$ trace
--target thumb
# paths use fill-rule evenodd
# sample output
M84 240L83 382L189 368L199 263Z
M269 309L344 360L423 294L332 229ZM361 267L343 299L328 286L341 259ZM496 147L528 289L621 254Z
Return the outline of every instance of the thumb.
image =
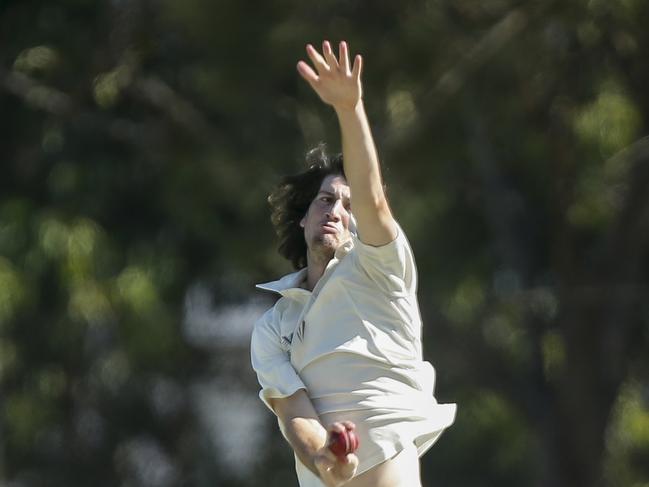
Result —
M327 472L335 467L335 461L333 461L325 455L319 455L314 458L314 463L318 470Z

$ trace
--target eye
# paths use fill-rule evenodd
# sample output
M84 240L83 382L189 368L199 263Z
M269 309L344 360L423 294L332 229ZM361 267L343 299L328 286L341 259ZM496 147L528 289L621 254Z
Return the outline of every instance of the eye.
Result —
M325 202L326 203L330 203L332 200L332 198L328 196L323 196L322 198L321 196L321 201Z

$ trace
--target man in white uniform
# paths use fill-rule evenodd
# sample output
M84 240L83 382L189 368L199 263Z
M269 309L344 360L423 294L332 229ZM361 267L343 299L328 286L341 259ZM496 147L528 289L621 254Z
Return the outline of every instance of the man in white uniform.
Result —
M438 405L433 394L435 377L432 365L421 358L421 323L416 296L417 275L412 252L403 232L394 219L386 199L376 151L362 101L361 56L356 56L351 66L346 42L340 42L338 58L326 40L320 53L309 44L306 51L315 69L302 60L296 68L320 98L335 109L342 132L342 157L328 158L321 149L312 152L309 170L286 178L269 197L273 212L272 219L280 237L280 253L291 260L297 271L277 281L257 286L282 295L275 305L256 322L251 341L251 360L261 386L260 398L277 416L280 429L294 451L298 480L301 487L341 486L358 487L420 487L419 457L432 446L444 429L454 422L455 404ZM325 447L330 433L353 429L360 440L360 449L340 460Z

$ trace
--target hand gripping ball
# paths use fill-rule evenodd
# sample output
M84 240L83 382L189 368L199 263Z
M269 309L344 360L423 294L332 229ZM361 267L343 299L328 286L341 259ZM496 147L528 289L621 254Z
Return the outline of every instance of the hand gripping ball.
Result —
M332 453L337 456L339 460L344 461L347 454L355 452L360 444L357 436L353 430L347 429L342 433L336 432L331 432L328 447Z

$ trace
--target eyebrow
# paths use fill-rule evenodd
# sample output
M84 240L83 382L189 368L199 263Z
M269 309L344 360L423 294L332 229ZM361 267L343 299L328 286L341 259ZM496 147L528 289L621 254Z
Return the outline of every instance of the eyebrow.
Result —
M337 197L338 196L334 193L330 191L326 190L319 190L318 194L324 193L325 194L333 197ZM346 195L342 195L342 199L350 200L350 197Z

